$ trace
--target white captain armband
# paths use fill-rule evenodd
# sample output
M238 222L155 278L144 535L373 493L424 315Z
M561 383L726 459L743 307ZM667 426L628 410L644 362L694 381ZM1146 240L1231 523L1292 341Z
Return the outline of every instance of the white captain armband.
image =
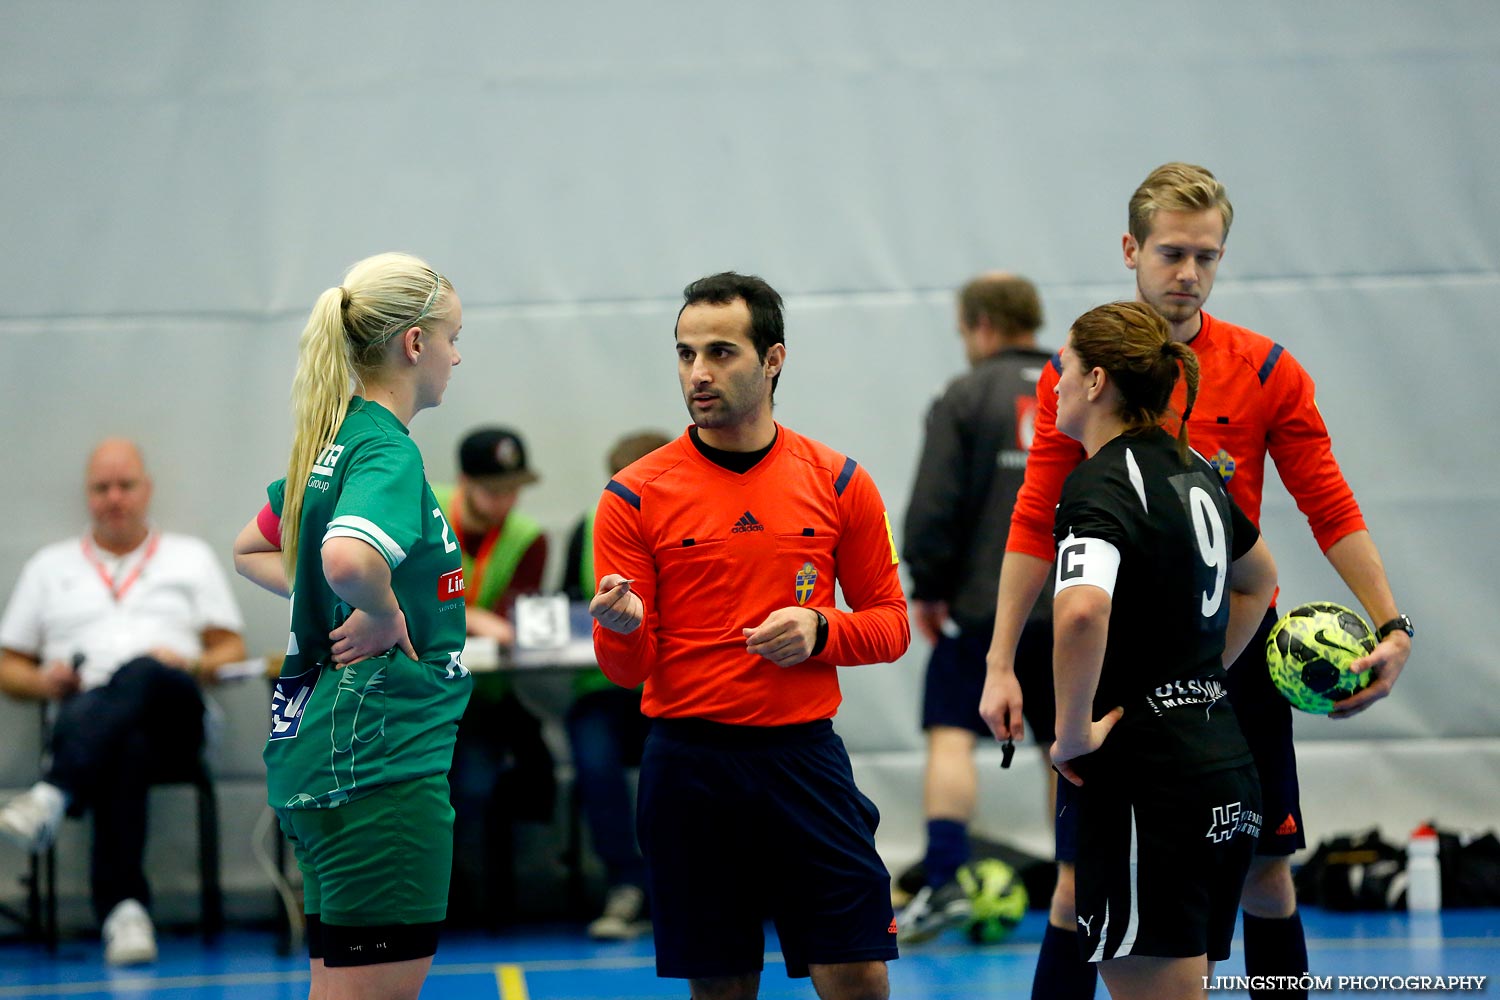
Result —
M1055 594L1074 586L1087 585L1098 587L1112 597L1121 559L1119 550L1110 542L1096 538L1079 538L1070 534L1059 546L1056 567Z

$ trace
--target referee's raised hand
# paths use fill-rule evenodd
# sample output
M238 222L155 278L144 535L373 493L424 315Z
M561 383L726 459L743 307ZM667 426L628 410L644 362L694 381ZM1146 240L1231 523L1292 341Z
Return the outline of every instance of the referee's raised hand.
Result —
M597 593L590 602L589 609L591 616L603 627L621 634L629 634L640 626L644 618L644 607L640 597L629 589L632 581L617 574L608 574L600 579Z

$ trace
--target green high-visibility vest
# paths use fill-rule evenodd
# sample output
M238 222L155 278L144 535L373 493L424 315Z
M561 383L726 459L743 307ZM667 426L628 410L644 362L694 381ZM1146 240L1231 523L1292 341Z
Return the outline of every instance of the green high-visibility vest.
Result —
M584 517L582 523L582 549L579 564L578 589L584 600L589 600L596 590L597 584L594 573L593 539L596 511L589 511Z
M582 549L578 567L578 588L585 601L589 600L598 587L594 572L593 537L594 533L595 511L589 511L582 520ZM615 686L599 669L577 671L573 681L573 691L575 698L596 691L609 689Z
M485 566L483 579L475 579L476 560L460 545L466 590L472 587L475 594L474 605L497 612L496 605L509 586L522 559L543 530L538 521L512 509L502 525ZM485 673L475 677L474 697L493 703L511 689L510 679L500 674ZM451 485L433 486L433 494L452 524L455 488Z
M588 511L583 517L583 549L577 562L577 592L583 595L583 600L589 600L598 588L598 581L594 576L594 511ZM607 691L616 684L605 676L603 670L580 670L573 677L573 695L574 699L599 691ZM636 685L636 691L640 691L640 685Z
M476 595L472 603L488 610L497 610L496 604L509 586L521 561L531 546L543 531L541 524L525 514L512 510L505 519L485 567L483 580L474 578L476 561L466 550L462 551L465 586L475 588ZM432 491L452 524L453 501L455 491L452 486L435 486Z

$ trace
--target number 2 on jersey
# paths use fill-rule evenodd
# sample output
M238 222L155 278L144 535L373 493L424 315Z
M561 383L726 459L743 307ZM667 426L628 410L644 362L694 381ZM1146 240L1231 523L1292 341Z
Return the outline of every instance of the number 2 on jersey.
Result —
M439 520L441 525L442 537L445 553L451 553L457 549L458 543L450 538L450 527L443 514L440 507L434 507L431 512L433 517Z

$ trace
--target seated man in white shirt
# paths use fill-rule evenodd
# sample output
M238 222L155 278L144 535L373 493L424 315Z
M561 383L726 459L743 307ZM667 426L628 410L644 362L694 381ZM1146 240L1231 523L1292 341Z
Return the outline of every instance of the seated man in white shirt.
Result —
M0 809L0 835L33 852L48 846L65 811L93 813L92 893L110 964L136 964L155 960L156 947L143 868L147 789L152 777L203 752L204 708L197 682L212 679L219 666L244 659L243 622L217 558L203 540L155 530L147 515L152 489L139 448L127 440L111 439L98 444L86 466L86 492L92 527L83 535L42 548L25 564L0 624L0 690L14 697L56 702L50 753L42 781Z

